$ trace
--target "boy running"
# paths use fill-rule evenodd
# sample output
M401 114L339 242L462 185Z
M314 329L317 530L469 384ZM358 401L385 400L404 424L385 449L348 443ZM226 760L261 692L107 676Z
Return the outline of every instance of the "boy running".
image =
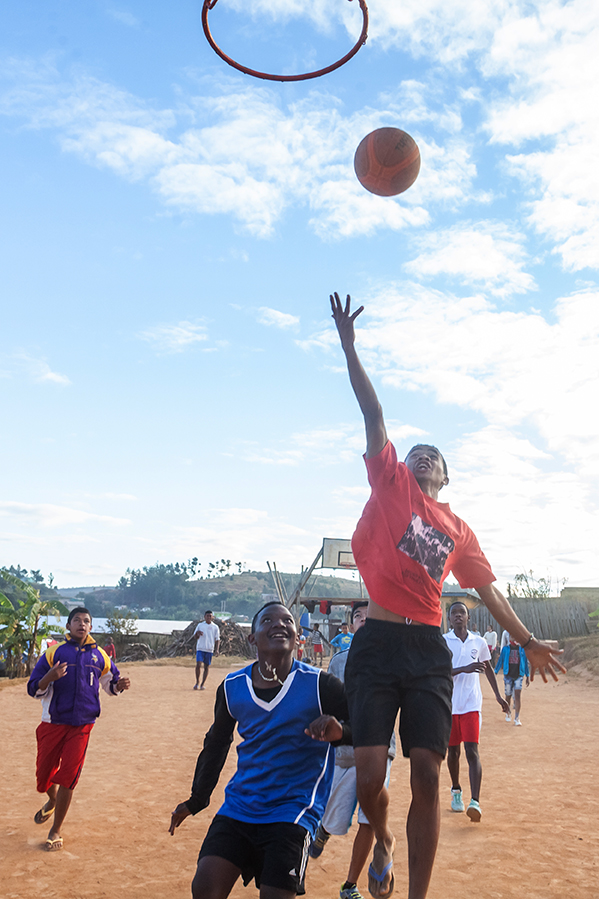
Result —
M484 672L498 702L505 713L509 710L508 704L500 695L495 675L490 662L491 654L486 639L468 630L469 610L463 602L458 601L451 604L449 611L449 620L452 630L443 635L452 654L453 693L452 698L452 725L449 743L447 763L452 781L452 792L451 809L455 812L464 812L464 805L459 776L460 745L463 741L469 769L471 797L466 813L473 822L480 822L482 814L479 800L482 777L482 768L478 749L483 701L479 673Z
M412 801L407 819L409 899L425 899L430 879L440 830L439 775L451 731L452 658L439 629L442 617L440 599L443 581L451 570L462 587L474 587L495 620L515 634L525 648L534 672L537 667L544 681L563 667L550 647L536 640L493 584L495 577L470 528L437 499L441 488L448 483L447 467L441 453L433 446L419 444L410 450L404 463L398 461L393 445L388 441L382 410L374 389L359 360L355 347L354 321L364 308L351 312L349 295L344 307L336 293L329 300L347 362L350 381L364 417L367 443L365 458L372 493L352 540L353 554L370 596L368 620L352 641L346 672L346 682L356 760L358 799L375 833L376 842L369 872L369 890L374 897L388 897L394 890L393 859L395 840L388 826L388 795L385 785L388 745L397 714L401 707L399 731L404 756L410 758Z
M90 733L100 712L99 691L100 686L111 696L130 688L130 679L121 676L115 665L91 636L92 620L90 612L82 606L70 611L67 622L68 636L65 643L53 645L40 657L27 684L28 694L42 701L42 721L37 730L37 791L48 795L48 800L34 816L35 823L43 824L54 815L54 821L45 844L45 850L56 851L63 848L61 829L83 766Z
M236 724L243 742L237 747L238 761L236 772L225 789L225 801L213 819L201 848L191 893L195 899L226 899L240 875L246 885L254 877L261 899L291 899L301 892L310 841L326 806L333 776L334 752L329 742L352 742L348 725L342 726L337 719L346 720L348 716L343 685L336 677L293 659L297 638L295 619L282 603L269 602L255 615L249 640L257 649L257 661L242 670L228 675L217 689L214 722L205 739L197 764L190 798L179 804L171 816L170 834L187 818L207 807L230 748Z

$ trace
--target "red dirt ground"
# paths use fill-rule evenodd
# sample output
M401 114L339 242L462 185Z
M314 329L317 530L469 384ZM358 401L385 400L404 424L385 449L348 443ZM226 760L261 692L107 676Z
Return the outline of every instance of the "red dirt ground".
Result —
M41 804L34 782L35 733L41 706L26 695L23 682L0 690L0 744L3 753L0 804L4 812L0 858L0 896L4 899L145 899L149 897L188 898L199 846L235 764L236 753L232 750L210 808L184 823L173 838L167 832L172 808L188 796L196 758L205 732L211 724L215 689L227 670L213 669L205 692L194 692L191 666L122 665L132 680L132 690L115 701L104 696L103 713L92 734L85 767L63 830L65 849L51 855L40 848L49 826L35 826L32 817ZM449 811L449 779L445 765L442 774L442 829L429 899L599 899L599 797L597 789L597 754L599 743L599 686L567 675L555 686L536 681L523 693L522 728L507 724L486 683L481 753L483 763L482 818L480 825ZM331 838L320 860L309 862L306 884L308 898L335 899L346 872L354 830L344 838ZM398 839L395 896L406 896L404 827L408 801L408 764L401 758L393 766L391 781L392 824ZM256 888L235 886L233 899L257 897ZM367 896L365 875L358 884Z

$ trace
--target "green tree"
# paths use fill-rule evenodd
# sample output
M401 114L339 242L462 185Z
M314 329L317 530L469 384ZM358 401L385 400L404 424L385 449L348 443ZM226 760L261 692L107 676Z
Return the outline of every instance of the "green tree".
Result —
M6 655L6 664L9 677L15 677L30 674L41 647L42 640L53 632L64 630L57 625L51 626L40 619L52 615L58 620L60 615L68 615L68 610L64 604L55 599L41 599L39 590L9 571L2 569L0 573L1 585L6 591L6 584L13 588L10 599L5 592L0 592L0 644ZM25 655L26 662L22 663Z
M106 623L106 631L111 637L116 645L122 645L127 639L137 634L137 624L138 616L129 612L123 615L118 610L114 610L107 618Z

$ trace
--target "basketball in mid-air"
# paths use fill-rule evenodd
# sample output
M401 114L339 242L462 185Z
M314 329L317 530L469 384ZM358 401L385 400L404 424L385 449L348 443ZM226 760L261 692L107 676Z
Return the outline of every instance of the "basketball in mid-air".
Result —
M363 138L356 151L354 159L354 167L357 178L368 191L380 196L394 196L407 190L417 178L420 168L420 154L418 146L412 137L402 130L391 127L383 127L373 131Z

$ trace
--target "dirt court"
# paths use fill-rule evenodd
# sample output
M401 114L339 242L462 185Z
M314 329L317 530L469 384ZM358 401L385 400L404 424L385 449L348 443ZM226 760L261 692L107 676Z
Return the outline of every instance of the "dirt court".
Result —
M187 899L200 843L235 765L236 753L232 749L210 808L184 822L173 838L167 832L172 808L188 797L196 759L204 734L211 723L215 689L228 669L212 669L206 692L194 692L192 667L139 664L121 666L133 682L129 693L113 700L103 694L103 712L92 734L85 767L64 828L65 849L51 855L40 848L49 827L35 825L32 817L41 804L34 782L35 730L40 718L40 704L28 697L22 682L0 690L0 745L3 751L0 802L4 815L0 854L0 896L4 899L145 899L149 896ZM449 811L450 783L445 765L442 774L442 830L429 898L437 899L599 899L599 805L597 763L599 740L599 682L564 676L556 686L536 681L523 693L522 728L507 724L484 679L485 703L481 747L483 765L482 818L480 825ZM331 839L319 861L310 860L306 881L307 897L335 899L345 877L354 829L345 837ZM407 762L399 758L391 772L392 824L398 840L395 896L406 896L405 818L409 799ZM233 898L258 896L254 887L235 887ZM367 896L365 875L358 885Z

